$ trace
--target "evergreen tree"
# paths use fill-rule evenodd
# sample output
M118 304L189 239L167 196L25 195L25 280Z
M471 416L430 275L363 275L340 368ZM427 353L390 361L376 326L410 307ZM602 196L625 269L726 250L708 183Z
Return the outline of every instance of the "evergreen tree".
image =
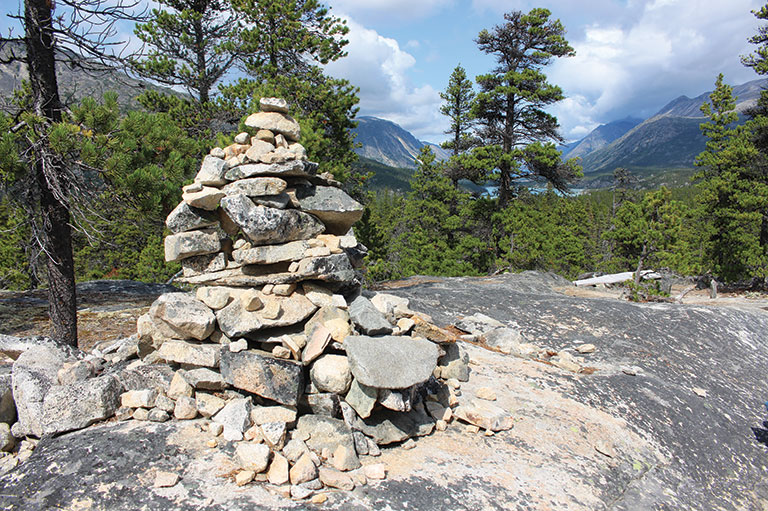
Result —
M754 143L754 133L764 125L767 119L761 115L743 125L734 125L738 117L735 111L735 99L732 94L732 88L723 82L723 76L719 75L709 103L702 104L702 111L709 117L709 121L701 125L702 132L708 139L705 151L698 156L696 163L702 169L696 176L699 181L698 212L705 229L704 262L713 274L729 281L753 277L768 278L768 220L768 174L766 170L765 156Z
M671 193L664 186L659 190L646 193L640 202L626 202L618 209L613 224L614 228L604 235L616 242L617 256L626 258L625 260L634 262L635 270L635 285L639 284L643 270L651 261L661 264L669 258L671 249L677 241L681 224L681 209L678 203L671 200Z
M56 71L56 63L66 61L83 69L103 68L115 59L109 48L110 38L115 34L114 23L124 19L136 20L123 1L107 2L103 0L61 0L55 4L49 0L25 0L23 16L13 16L23 27L24 37L16 39L1 38L0 46L4 47L10 43L23 43L24 55L11 54L10 60L25 61L29 72L28 97L20 105L20 120L7 135L5 147L9 152L2 157L4 168L0 169L8 180L20 193L14 196L25 207L33 235L45 255L49 290L49 314L52 325L52 337L72 345L77 345L77 319L75 277L72 249L72 225L76 220L71 213L78 208L78 199L88 191L86 168L82 165L77 142L87 137L80 126L65 122Z
M527 14L516 11L505 14L505 23L480 32L476 41L482 51L495 57L498 65L490 73L476 77L480 88L474 111L480 126L478 134L485 146L473 151L473 158L466 163L488 172L488 177L499 181L499 201L503 207L510 199L513 179L532 175L544 177L558 190L567 191L569 182L581 172L574 159L564 163L553 141L563 141L559 135L557 119L544 111L545 107L564 98L561 88L547 82L546 76L541 70L552 58L572 56L574 51L565 38L565 30L559 20L551 20L548 9L535 8Z
M342 37L349 32L345 21L330 14L329 9L316 0L233 0L233 5L247 26L240 35L246 57L244 62L246 70L258 80L272 78L279 76L304 76L312 66L323 65L336 60L346 55L342 48L349 42Z
M167 86L182 86L198 104L207 104L211 99L215 86L227 72L231 71L241 54L238 43L240 26L227 0L158 0L161 7L151 10L151 18L147 23L137 24L133 33L150 48L142 59L133 59L131 63L133 69L142 76Z
M445 173L453 182L456 187L459 179L472 177L462 165L457 156L472 147L477 141L470 135L474 120L471 113L475 96L471 81L467 78L465 69L459 64L453 71L450 77L448 86L445 92L440 93L441 98L445 103L440 107L440 112L451 120L450 128L444 132L452 137L441 145L443 148L451 150L453 157L446 166Z

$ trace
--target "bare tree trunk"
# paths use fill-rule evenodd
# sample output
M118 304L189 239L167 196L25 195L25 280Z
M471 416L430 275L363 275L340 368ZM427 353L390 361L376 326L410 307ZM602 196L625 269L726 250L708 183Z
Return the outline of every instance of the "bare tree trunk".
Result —
M54 187L61 191L66 188L64 173L57 160L46 147L43 140L35 165L36 179L40 192L41 219L42 227L40 231L42 249L45 253L49 282L49 313L52 324L52 337L74 346L77 344L76 289L75 285L71 238L70 214L67 206L54 191ZM53 38L51 1L45 0L25 0L25 36L27 60L35 111L51 123L61 122L61 107L55 68L55 47Z

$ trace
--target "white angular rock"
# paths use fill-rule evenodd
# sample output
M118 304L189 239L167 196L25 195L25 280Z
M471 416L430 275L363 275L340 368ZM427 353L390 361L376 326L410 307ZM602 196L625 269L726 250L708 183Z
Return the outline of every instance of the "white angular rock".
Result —
M199 413L204 417L210 417L214 415L218 412L225 406L226 402L222 399L214 395L201 392L197 392L195 395L196 407Z
M175 418L179 420L190 420L196 418L198 411L196 401L190 397L184 396L179 396L176 401L173 413Z
M285 422L278 421L276 422L271 422L265 423L260 426L261 428L262 437L268 446L273 450L278 451L282 449L285 443L287 430L287 426Z
M203 340L210 336L214 329L216 318L212 311L203 303L195 298L191 293L165 293L156 299L150 308L149 314L154 326L160 335L166 338Z
M158 351L158 354L163 360L184 364L202 367L219 367L220 346L212 344L197 344L185 341L175 339L171 339L164 342Z
M245 156L249 161L257 163L269 163L269 159L264 157L275 150L275 146L272 144L266 141L256 139L251 142L251 147L246 151Z
M271 451L267 445L242 442L238 444L235 449L235 453L241 467L256 473L260 473L266 470L269 463Z
M289 261L299 261L304 258L306 253L310 249L309 242L302 240L276 245L265 245L236 250L232 254L235 261L244 264L272 264Z
M155 405L155 401L158 395L157 389L144 389L142 390L131 390L123 393L120 397L121 406L131 408L137 408L141 407L146 408L151 408Z
M229 302L231 298L230 292L226 288L215 286L210 287L199 287L196 291L196 298L212 310L218 310L226 306Z
M213 390L223 390L228 386L219 372L204 368L198 368L184 372L184 378L194 389Z
M289 113L289 106L285 99L280 98L270 97L264 97L260 99L260 110L264 112L272 112Z
M290 469L288 460L282 455L278 453L275 453L269 467L267 474L267 478L271 485L282 485L289 482L289 469Z
M280 422L289 424L293 424L296 420L297 416L297 411L295 407L284 406L280 405L274 405L272 406L254 406L251 411L251 418L253 423L260 426L264 424L275 422Z
M507 430L512 428L514 424L514 419L506 410L488 401L481 400L477 399L461 405L456 408L455 415L462 420L486 430L494 431L494 432Z
M225 155L222 149L214 155L213 151L220 148L215 148L211 151L211 155L204 157L201 168L195 178L194 182L206 186L220 186L228 183L224 177L229 167L223 159Z
M182 195L182 200L190 206L193 207L209 211L213 211L218 207L221 200L226 194L221 190L214 187L204 186L198 191L191 191L195 189L185 189Z
M289 140L298 141L300 137L300 128L298 122L287 114L282 112L257 112L249 116L245 121L245 125L250 128L258 130L268 130L276 134L282 134Z
M217 234L210 232L196 230L194 231L184 232L167 236L164 241L165 260L169 262L181 260L185 258L197 255L215 253L221 249L221 243Z
M251 407L251 402L250 398L238 398L230 401L213 417L213 421L223 425L223 437L229 441L238 441L243 439L243 434L251 425L250 415Z
M317 469L309 453L305 453L295 464L289 471L289 477L292 485L297 485L311 480L317 478Z
M265 307L256 311L247 311L240 300L235 300L227 306L216 313L219 327L224 334L231 338L237 338L264 328L287 326L297 324L309 317L317 308L300 293L296 292L289 297L280 297L272 295L263 295L259 296ZM275 317L271 317L269 306L270 302L279 305L279 314Z
M232 168L225 175L226 179L233 181L255 176L305 177L316 174L317 164L310 162L298 160L286 161L288 162L267 164L265 163L256 163L239 165Z
M175 373L167 390L166 393L171 399L177 400L182 397L192 397L194 393L194 389L184 377L185 372L180 370Z

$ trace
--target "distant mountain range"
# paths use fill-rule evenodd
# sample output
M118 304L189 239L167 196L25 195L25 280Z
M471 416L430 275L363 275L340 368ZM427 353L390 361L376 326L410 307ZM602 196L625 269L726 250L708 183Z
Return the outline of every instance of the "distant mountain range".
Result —
M59 82L61 99L65 105L71 105L86 97L92 97L100 99L106 91L113 91L118 93L118 103L122 108L131 110L141 108L135 98L146 90L154 90L177 95L184 95L171 89L154 85L144 81L132 78L119 71L111 71L95 74L86 73L78 68L73 69L62 63L57 63L57 78ZM27 64L17 61L6 64L0 64L0 94L5 101L10 98L13 90L20 87L22 81L28 79ZM23 55L23 47L17 43L8 43L0 49L0 61L8 58L13 51L15 55Z
M705 117L699 107L709 99L710 91L693 98L681 96L671 101L650 118L638 123L633 119L626 119L600 126L583 139L564 147L563 153L565 157L580 157L585 176L585 184L590 187L607 185L615 167L627 167L640 178L651 179L656 183L660 174L670 173L679 175L680 169L693 169L696 156L704 150L706 141L699 128ZM762 89L768 86L768 78L749 82L734 87L733 92L737 99L736 110L741 114L756 103Z
M412 134L393 122L375 117L367 116L357 117L358 126L355 130L356 136L355 141L363 145L354 150L360 157L375 161L391 167L415 169L416 165L415 161L424 145L429 145L439 160L449 158L449 153L437 145L417 140Z

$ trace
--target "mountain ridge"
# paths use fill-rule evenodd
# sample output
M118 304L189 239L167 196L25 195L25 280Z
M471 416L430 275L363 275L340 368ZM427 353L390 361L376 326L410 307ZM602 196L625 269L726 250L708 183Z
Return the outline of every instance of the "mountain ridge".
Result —
M700 110L701 105L710 98L711 90L695 97L679 96L666 104L652 116L630 129L620 137L608 144L598 148L581 156L581 163L585 176L598 175L612 172L617 167L629 168L641 176L662 168L673 169L693 168L696 156L704 150L706 140L698 127L707 118ZM742 119L745 112L755 105L762 89L768 85L768 79L759 79L735 86L732 93L737 97L736 109Z
M407 168L414 169L416 165L415 161L423 146L430 146L440 161L448 158L448 153L437 145L419 140L408 131L392 121L372 116L360 116L356 118L358 124L354 131L356 135L356 142L361 142L361 146L356 148L355 152L360 156L396 168Z

